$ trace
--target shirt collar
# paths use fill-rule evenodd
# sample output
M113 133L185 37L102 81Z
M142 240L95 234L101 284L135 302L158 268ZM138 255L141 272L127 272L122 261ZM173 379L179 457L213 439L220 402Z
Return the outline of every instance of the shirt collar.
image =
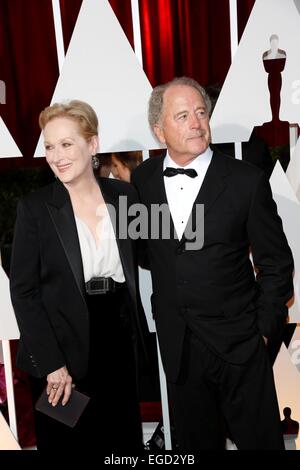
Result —
M209 146L205 151L205 152L196 157L194 160L184 167L185 169L189 169L190 168L194 169L199 173L203 168L207 168L211 160L213 152L211 148ZM164 162L164 170L168 167L175 168L183 168L171 159L171 158L167 149L166 157L165 155Z

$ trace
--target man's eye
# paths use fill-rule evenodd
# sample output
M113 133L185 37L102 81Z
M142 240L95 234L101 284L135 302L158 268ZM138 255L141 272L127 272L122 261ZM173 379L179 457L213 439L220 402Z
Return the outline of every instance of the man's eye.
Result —
M67 142L66 142L62 144L64 146L62 147L67 147L71 146L71 144Z
M198 111L198 116L201 120L202 119L207 117L207 111L205 110L202 110Z
M49 145L46 145L45 148L46 151L50 151L53 147Z

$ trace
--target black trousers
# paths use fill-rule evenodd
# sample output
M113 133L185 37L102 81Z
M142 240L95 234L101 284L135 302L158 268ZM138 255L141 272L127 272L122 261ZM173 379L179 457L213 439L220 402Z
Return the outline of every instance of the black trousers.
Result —
M103 295L87 295L86 299L89 311L90 333L90 349L88 371L84 378L78 381L74 380L77 389L90 397L89 404L74 428L70 428L37 411L35 413L37 444L38 449L55 451L55 449L62 449L72 451L96 450L97 454L108 455L112 452L128 455L141 452L142 446L142 433L137 386L137 376L131 330L129 295L125 286L112 293L107 293ZM36 400L46 384L45 379L32 379L34 399Z
M225 439L228 435L235 443L239 450L285 450L280 427L280 418L272 370L269 360L267 349L262 338L256 353L248 363L240 365L227 363L210 351L197 336L188 330L186 335L180 376L177 383L168 383L170 402L172 406L177 440L182 452L196 452L202 450L221 450L225 448Z

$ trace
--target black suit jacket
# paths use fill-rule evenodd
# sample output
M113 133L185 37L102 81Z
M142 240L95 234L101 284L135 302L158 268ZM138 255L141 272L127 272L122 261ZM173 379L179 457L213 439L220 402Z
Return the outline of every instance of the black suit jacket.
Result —
M293 294L292 274L293 270L293 260L267 179L261 170L244 162L227 157L215 150L210 165L193 207L192 214L195 220L195 204L204 204L204 244L201 249L187 250L186 232L180 242L176 239L165 240L161 238L146 241L153 284L153 300L156 323L163 363L168 379L174 382L177 378L180 367L183 341L187 324L217 355L232 363L245 363L252 355L264 335L271 340L282 331L287 315L286 303ZM151 204L167 203L163 177L163 156L148 160L138 167L132 175L132 181L138 191L141 202L150 210ZM249 259L250 245L257 273L255 278L252 264Z
M66 364L71 374L77 379L83 377L87 369L89 345L89 335L88 312L84 294L85 290L82 260L74 215L68 191L58 179L57 181L26 197L19 203L14 238L10 277L11 297L21 335L17 359L17 365L34 376L41 377L61 367ZM137 333L141 334L146 322L139 295L135 246L130 239L120 239L116 236L123 270L132 302L132 315L133 337L137 338ZM119 196L123 195L128 197L128 204L135 203L137 199L136 191L130 184L112 179L100 178L99 183L105 202L115 207L118 219L118 207Z
M270 177L274 166L272 158L270 153L269 148L265 141L255 134L253 130L248 142L242 142L242 160L254 165L262 169L265 173L268 178ZM234 143L220 143L218 144L212 144L212 147L226 155L235 158L235 152Z

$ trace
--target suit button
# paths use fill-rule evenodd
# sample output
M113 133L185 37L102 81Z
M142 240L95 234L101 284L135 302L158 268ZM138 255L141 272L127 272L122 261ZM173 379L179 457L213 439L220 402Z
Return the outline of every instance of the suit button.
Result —
M179 248L177 251L178 254L181 254L185 253L186 250L183 248Z
M182 280L178 280L178 285L184 285L188 284L188 281L186 280L180 279Z

